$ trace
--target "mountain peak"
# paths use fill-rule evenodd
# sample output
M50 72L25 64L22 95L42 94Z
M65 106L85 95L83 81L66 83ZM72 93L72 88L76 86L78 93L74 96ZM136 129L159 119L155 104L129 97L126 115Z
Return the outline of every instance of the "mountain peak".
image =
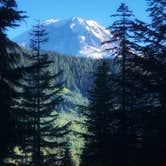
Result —
M93 20L84 19L80 17L71 17L71 18L60 20L56 18L53 18L46 20L42 23L44 26L48 34L49 41L41 48L44 50L51 51L55 51L66 54L70 54L74 56L82 56L96 58L102 58L104 55L101 48L101 42L109 39L110 35L109 31L95 21ZM29 38L27 34L30 32L26 32L14 39L19 44L26 47L29 47Z

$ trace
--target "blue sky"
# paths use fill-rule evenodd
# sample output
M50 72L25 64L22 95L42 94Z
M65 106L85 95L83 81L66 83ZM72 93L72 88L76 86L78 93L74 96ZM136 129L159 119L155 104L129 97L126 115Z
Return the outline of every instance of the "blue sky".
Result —
M46 19L53 18L61 19L68 18L75 16L78 16L87 19L92 19L107 27L110 25L111 21L110 15L115 13L121 2L125 2L133 12L136 16L136 17L140 19L147 20L147 14L145 10L147 6L145 0L16 0L18 7L19 10L27 11L26 15L30 17L26 19L20 23L20 27L18 27L14 29L9 29L8 31L8 35L11 39L26 30L30 29L32 25L36 24L35 23L35 20L40 20L42 21Z

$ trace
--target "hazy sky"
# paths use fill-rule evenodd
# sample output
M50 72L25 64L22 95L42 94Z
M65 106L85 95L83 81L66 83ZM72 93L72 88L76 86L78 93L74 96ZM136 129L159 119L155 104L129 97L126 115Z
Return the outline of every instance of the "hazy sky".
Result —
M78 16L87 19L92 19L107 27L111 22L111 20L110 15L115 13L121 2L125 2L133 12L136 16L137 18L145 20L147 19L147 14L145 10L147 6L145 0L16 0L18 7L19 10L27 11L26 15L30 17L24 20L26 21L21 22L20 27L18 27L14 29L10 29L8 32L9 37L12 38L16 36L22 32L31 28L31 26L35 24L35 20L40 20L42 21L46 19L53 18L61 19L68 18L75 16Z

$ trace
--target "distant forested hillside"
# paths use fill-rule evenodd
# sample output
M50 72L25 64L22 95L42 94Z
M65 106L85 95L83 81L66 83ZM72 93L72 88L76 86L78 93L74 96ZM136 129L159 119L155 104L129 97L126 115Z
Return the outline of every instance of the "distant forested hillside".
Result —
M47 53L49 54L51 59L53 58L55 63L53 64L52 65L52 69L57 72L61 70L63 71L61 81L63 80L65 81L64 86L69 89L73 91L80 91L83 95L87 95L86 91L91 84L92 80L92 74L95 68L96 64L96 60L88 58L76 57L75 57L68 55L64 55L52 52Z
M87 92L92 82L92 74L95 68L96 64L96 60L95 60L88 58L75 57L71 56L63 55L56 53L50 52L49 54L51 59L53 58L55 63L51 66L53 71L58 72L62 70L64 72L63 73L60 78L60 81L64 81L64 92L63 97L64 95L64 100L60 106L59 105L59 109L60 111L71 112L76 111L76 105L80 104L84 104L87 103Z
M97 65L97 60L89 58L78 57L74 57L69 55L65 55L54 52L46 52L46 54L49 54L50 59L54 61L51 66L51 70L56 73L61 72L62 70L62 74L59 77L59 82L64 82L64 92L63 94L64 100L60 106L59 105L58 111L72 112L76 105L84 103L87 103L88 90L91 86L93 73ZM23 50L25 53L32 54L32 52L28 50ZM25 61L22 63L26 63Z

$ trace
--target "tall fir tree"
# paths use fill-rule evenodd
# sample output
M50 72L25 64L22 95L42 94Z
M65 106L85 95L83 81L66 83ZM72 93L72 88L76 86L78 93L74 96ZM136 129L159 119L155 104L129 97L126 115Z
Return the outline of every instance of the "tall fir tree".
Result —
M154 119L152 123L156 124L153 131L155 130L158 131L157 138L154 145L157 145L157 147L153 156L157 158L156 163L159 165L165 164L166 160L163 154L165 154L166 152L166 141L165 143L166 135L165 131L166 129L166 122L165 124L166 118L166 90L165 86L166 78L166 44L165 46L166 40L166 2L163 0L158 0L160 1L154 0L149 0L149 6L148 11L150 12L150 16L152 20L151 26L153 31L153 38L155 39L151 44L152 48L153 46L153 55L155 58L155 72L153 72L157 83L157 85L156 89L158 90L160 106L160 111L158 114L156 109L157 116ZM155 162L152 163L155 164Z
M16 44L15 44L7 38L6 32L7 28L13 28L17 26L17 22L26 17L24 15L23 17L23 12L17 10L17 5L15 1L16 0L1 0L0 3L0 92L1 90L0 97L0 104L1 108L0 113L1 114L0 119L0 129L1 133L0 142L0 165L4 165L3 160L6 155L7 155L14 145L15 125L16 125L13 114L12 107L14 105L13 100L14 97L15 99L16 92L14 87L16 84L16 80L18 80L20 76L20 75L17 69L17 65L19 60L19 56L16 52L15 50Z
M84 134L85 141L86 141L81 158L81 166L100 166L109 165L111 164L109 151L110 149L111 129L110 124L111 126L111 111L113 111L111 92L110 84L109 79L109 68L107 60L101 60L101 61L95 73L94 74L94 80L93 85L90 91L89 92L89 105L86 107L81 107L81 109L83 113L86 117L85 124L87 126L88 134Z
M113 145L112 162L113 165L130 165L133 161L136 156L137 156L136 147L138 136L138 134L141 128L140 124L141 122L140 118L141 114L138 107L138 95L140 84L136 81L131 72L131 69L134 68L133 63L133 59L142 53L141 47L136 41L136 37L134 31L135 20L134 16L126 4L122 3L118 9L116 14L112 15L115 19L112 24L108 29L110 30L111 36L110 40L102 42L102 45L105 46L105 50L110 52L115 58L117 65L116 65L119 70L115 73L114 73L110 79L113 83L113 89L114 103L116 106L114 121L116 121L113 126L117 128L117 132L112 135L113 140L112 145Z
M166 16L166 8L165 6L166 2L162 0L147 0L149 6L147 10L150 14L148 15L151 17L152 21L148 24L139 21L135 26L135 33L138 39L139 36L139 41L143 43L142 48L142 56L138 57L134 59L134 65L137 70L132 73L137 73L137 79L141 80L143 92L144 100L142 104L144 112L144 116L143 117L144 121L143 130L143 152L142 165L163 165L163 163L166 163L165 159L163 155L166 151L165 146L165 120L166 116L165 111L166 107L165 106L165 84L166 76L165 78L166 72L165 55L166 51L165 42L165 36L166 32L165 30L166 24L165 20Z
M61 157L58 153L58 149L64 146L65 144L63 137L67 132L66 129L67 125L60 127L55 123L59 115L55 111L57 107L60 103L62 99L61 93L63 88L62 83L56 82L61 73L52 73L50 70L50 65L54 62L50 60L48 54L43 54L41 51L42 44L47 41L46 32L41 24L37 24L34 28L32 32L31 47L32 45L32 55L27 55L28 61L28 66L25 67L25 73L23 77L23 81L22 90L23 88L22 97L22 101L20 104L20 115L20 123L24 124L25 133L23 138L24 142L23 146L21 147L23 152L29 154L26 159L27 163L35 166L56 165L61 162Z
M107 28L109 29L112 36L111 36L110 40L104 41L103 44L102 42L103 48L106 44L105 51L110 51L111 54L116 57L119 69L116 73L117 76L118 74L119 79L117 79L117 81L119 85L119 99L120 97L119 103L122 114L125 114L125 110L127 110L128 90L127 92L128 81L129 77L128 79L127 71L130 66L130 61L133 57L138 55L140 47L133 41L134 35L133 30L134 18L132 13L133 12L129 10L127 5L123 3L122 3L118 9L116 14L112 15L115 19L112 24Z

